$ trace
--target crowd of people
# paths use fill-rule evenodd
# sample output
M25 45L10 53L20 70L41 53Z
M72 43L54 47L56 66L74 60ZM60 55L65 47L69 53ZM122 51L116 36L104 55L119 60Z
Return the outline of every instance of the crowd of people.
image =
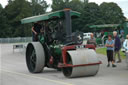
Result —
M122 46L121 45L121 41L119 37L117 32L115 30L113 33L113 38L112 35L108 35L108 39L107 39L105 44L107 56L108 62L107 67L110 67L110 63L112 63L112 67L118 67L115 65L115 61L117 63L121 63L122 61L120 54L120 50ZM123 47L125 48L126 57L126 61L128 64L128 36L127 34L126 38L123 43ZM96 47L96 39L94 37L93 32L91 35L91 38L87 40L87 44L94 44ZM118 62L116 59L116 55L118 55Z

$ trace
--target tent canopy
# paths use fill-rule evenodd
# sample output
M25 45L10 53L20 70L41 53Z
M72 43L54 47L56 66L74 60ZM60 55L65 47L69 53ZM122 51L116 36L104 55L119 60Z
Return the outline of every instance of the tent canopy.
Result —
M110 27L113 28L117 28L117 27L121 25L119 24L105 24L103 25L92 25L88 27L93 28L106 28Z

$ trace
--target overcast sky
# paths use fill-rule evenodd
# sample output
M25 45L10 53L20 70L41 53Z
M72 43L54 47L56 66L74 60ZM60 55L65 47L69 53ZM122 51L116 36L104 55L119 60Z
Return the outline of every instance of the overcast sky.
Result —
M122 9L125 16L128 18L128 0L89 0L89 2L94 2L98 4L101 4L103 2L114 2L118 4ZM9 0L0 0L0 2L4 8L7 4L7 1ZM44 0L47 1L48 5L49 4L53 3L51 1L53 0ZM49 8L48 11L52 9L50 8Z

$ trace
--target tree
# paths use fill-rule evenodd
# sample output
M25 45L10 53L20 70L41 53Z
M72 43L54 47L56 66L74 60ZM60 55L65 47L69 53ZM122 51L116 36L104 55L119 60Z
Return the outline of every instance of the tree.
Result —
M10 31L6 29L9 27L8 26L6 20L7 22L7 19L5 15L4 14L4 10L1 4L0 5L0 38L4 37L8 37L6 36L8 35Z
M70 8L75 11L81 12L83 9L85 2L83 2L80 0L72 0L71 2L70 0L69 7Z
M45 13L47 8L48 8L49 5L47 4L45 0L31 0L31 3L33 15L39 15Z
M66 7L71 8L72 10L80 12L81 14L80 18L73 20L72 21L73 26L72 24L73 31L76 31L77 30L85 32L85 31L89 31L89 25L96 24L102 24L103 22L102 18L100 18L101 15L99 6L95 3L88 3L88 0L83 0L85 1L79 0L53 0L52 6L52 10L54 11L62 9Z
M10 28L10 35L7 36L11 37L15 37L19 36L22 37L26 35L25 30L27 29L23 29L22 25L21 24L20 20L26 17L32 16L32 11L30 3L25 0L15 0L13 1L5 7L4 11L5 13L3 14L5 14L7 18L7 22L6 22L9 26L8 31ZM29 36L31 33L32 32L29 32Z
M63 10L65 8L70 8L75 11L80 11L83 6L83 2L80 0L52 0L52 6L51 4L52 11Z
M85 2L83 2L80 0L54 0L52 1L52 5L51 8L52 6L52 11L63 10L65 8L71 8L72 10L80 12L84 10L83 9ZM84 20L80 19L74 19L76 20L72 20L72 22L73 26L72 24L73 31L80 30L81 30L81 26L83 25L79 24Z
M105 3L107 2L102 3L99 7L96 3L89 3L88 0L52 0L52 6L51 4L52 11L55 11L62 10L65 8L71 8L72 10L80 12L81 14L80 18L72 20L72 27L73 31L75 31L77 30L85 32L90 31L89 25L107 24L119 24L124 22L125 21L125 17L124 16L121 8L115 3L111 2L112 3ZM21 19L35 15L45 14L43 13L45 13L48 6L49 6L46 2L45 0L31 0L31 2L29 2L26 0L8 0L8 4L4 9L0 3L0 30L1 28L0 35L1 33L0 37L14 37L21 36L19 37L27 36L31 36L31 24L29 24L21 25Z
M52 0L52 6L51 4L52 11L55 11L64 9L64 4L66 3L62 0Z
M0 14L2 12L3 8L1 4L0 5Z
M45 0L32 0L32 2L28 2L27 0L8 0L8 5L3 9L1 5L0 6L0 12L1 12L1 9L2 9L2 13L1 13L0 14L0 28L2 28L0 37L18 37L31 36L31 29L32 25L31 27L32 24L29 24L21 25L21 19L35 15L37 15L45 13L48 6Z
M8 2L10 5L13 1L14 0L8 0Z
M79 30L85 32L91 31L90 30L89 26L92 25L96 24L94 25L99 24L103 24L102 18L100 17L101 15L99 14L101 14L99 6L95 3L86 3L88 4L84 4L84 8L81 10L81 14L80 18L74 21L74 27L73 28L75 32L75 30Z
M113 2L109 3L104 2L100 5L100 9L102 13L102 17L105 23L108 24L119 24L123 22L124 22L125 18L123 14L122 10L117 4Z
M94 3L88 3L88 0L53 0L52 7L52 11L54 11L62 9L66 7L71 8L72 10L80 12L81 14L80 18L76 19L77 20L72 20L73 22L72 21L73 25L72 24L73 28L73 31L79 30L85 32L90 31L90 30L89 26L92 25L107 24L117 24L122 23L125 19L125 18L120 7L115 3L102 3L99 7L98 4Z

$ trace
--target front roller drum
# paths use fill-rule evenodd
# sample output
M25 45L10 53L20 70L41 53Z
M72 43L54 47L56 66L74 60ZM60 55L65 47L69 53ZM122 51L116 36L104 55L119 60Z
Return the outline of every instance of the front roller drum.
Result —
M45 55L43 46L39 43L41 42L31 42L33 43L29 43L27 46L26 53L26 63L29 71L33 73L38 73L42 71L45 65Z
M77 77L88 76L92 76L96 75L99 69L99 64L91 65L87 65L89 64L98 63L100 62L99 59L98 59L95 51L91 49L82 49L80 50L68 51L67 54L67 64L71 64L75 66L76 65L80 65L82 66L72 67L64 67L63 70L63 74L67 77ZM85 65L87 66L84 66Z

